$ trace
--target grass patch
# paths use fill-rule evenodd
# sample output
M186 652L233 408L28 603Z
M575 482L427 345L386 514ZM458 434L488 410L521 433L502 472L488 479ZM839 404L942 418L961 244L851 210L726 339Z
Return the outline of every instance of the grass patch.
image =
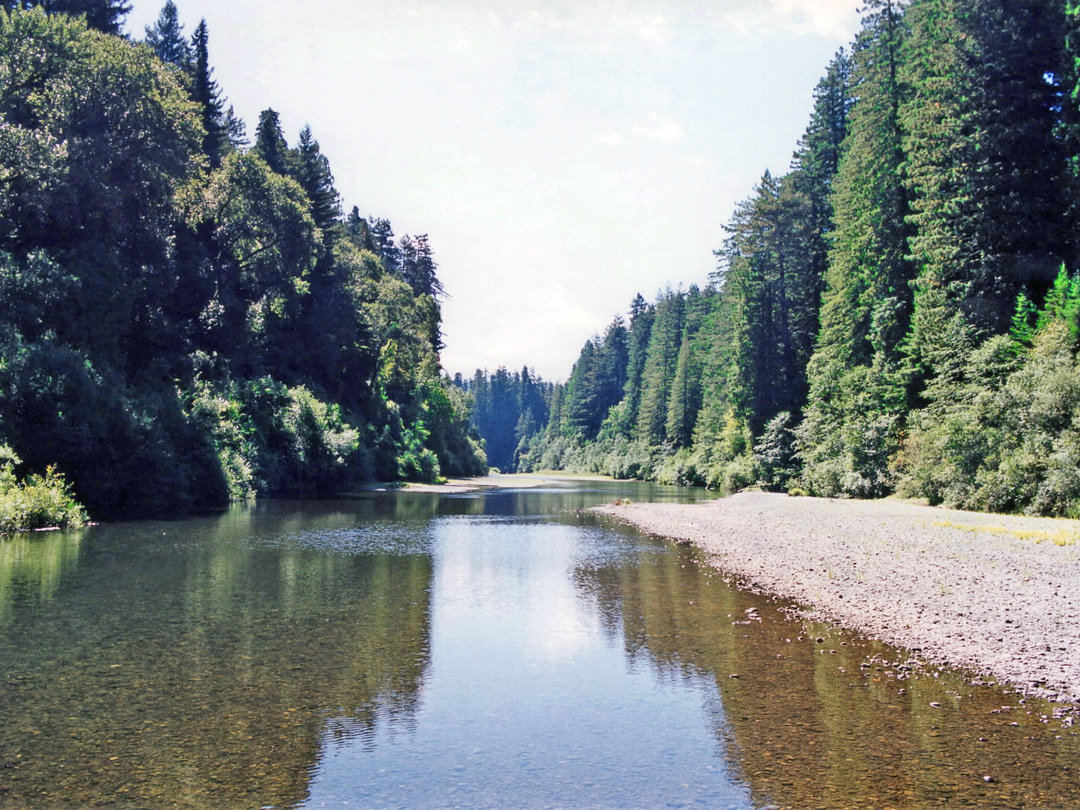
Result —
M1080 533L1075 530L1058 529L1053 531L1034 529L1010 529L1004 526L998 525L961 524L950 521L936 521L932 524L939 527L955 529L971 533L1008 534L1023 540L1030 540L1036 543L1051 542L1058 546L1071 546L1080 542Z

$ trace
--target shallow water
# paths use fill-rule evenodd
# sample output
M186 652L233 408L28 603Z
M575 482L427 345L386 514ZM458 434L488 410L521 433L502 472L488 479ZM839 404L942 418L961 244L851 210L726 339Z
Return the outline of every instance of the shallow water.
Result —
M790 606L731 587L691 549L634 534L571 510L615 498L695 500L707 493L645 485L580 482L538 489L443 497L414 493L380 493L350 501L264 503L194 520L95 527L80 533L0 540L0 808L623 808L1080 807L1080 738L1054 707L913 665L918 656L792 618Z

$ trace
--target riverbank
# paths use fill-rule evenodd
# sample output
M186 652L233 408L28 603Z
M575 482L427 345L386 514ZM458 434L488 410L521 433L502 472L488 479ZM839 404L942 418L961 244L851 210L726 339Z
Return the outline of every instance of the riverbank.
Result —
M823 618L899 646L920 650L926 660L960 667L1031 693L1057 700L1080 701L1080 521L983 514L933 508L895 500L857 501L792 497L755 491L697 505L635 504L602 506L596 510L650 533L696 544L707 552L712 564L761 590L800 602L814 618Z
M552 485L553 479L541 475L493 473L483 477L451 478L440 484L404 483L376 483L363 488L367 491L403 491L440 494L451 494L473 492L491 489L526 489Z

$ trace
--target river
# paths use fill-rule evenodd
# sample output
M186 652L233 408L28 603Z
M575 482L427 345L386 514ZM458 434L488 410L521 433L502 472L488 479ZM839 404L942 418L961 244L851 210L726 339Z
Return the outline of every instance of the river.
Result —
M706 563L697 550L629 532L577 510L614 499L689 500L712 497L703 491L644 484L566 481L535 488L447 495L401 492L319 502L267 501L189 520L105 525L70 533L0 539L0 808L630 808L1063 808L1080 806L1080 740L1064 710L919 664L917 651L901 651L798 618L793 606L740 589Z

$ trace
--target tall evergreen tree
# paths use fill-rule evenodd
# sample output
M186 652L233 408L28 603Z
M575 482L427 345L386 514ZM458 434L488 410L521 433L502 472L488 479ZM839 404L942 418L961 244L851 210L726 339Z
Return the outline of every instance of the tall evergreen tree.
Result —
M403 236L400 242L399 257L400 275L417 296L421 297L427 302L429 314L429 338L436 350L443 348L441 337L441 306L438 299L443 293L443 287L436 274L436 264L426 233L415 237Z
M269 108L261 112L256 130L255 143L253 148L256 154L264 160L274 173L286 175L291 173L292 157L281 127L279 114L274 110Z
M318 142L313 137L310 126L305 126L300 135L297 147L294 176L306 192L311 203L311 214L317 226L326 234L331 233L333 224L340 220L341 212L340 198L334 186L334 180L327 158L321 153Z
M849 129L833 185L834 224L816 345L808 370L809 402L800 431L806 482L818 493L877 494L888 488L888 455L896 449L900 415L905 406L900 344L910 325L914 269L907 257L909 194L903 183L904 156L899 115L904 92L900 79L902 48L907 29L896 0L875 0L867 7L853 53L852 92L854 103L849 116ZM870 432L867 421L881 419L891 437L880 454L858 450Z
M206 21L202 19L192 37L192 50L194 57L194 73L192 79L192 98L201 108L203 125L206 132L203 143L203 150L209 159L212 167L218 167L229 148L229 137L228 124L223 109L223 103L218 85L212 75L213 71L209 64L208 41L209 36Z
M818 278L824 278L827 265L827 236L832 229L833 211L831 196L833 181L839 169L843 143L848 133L848 121L853 101L851 90L851 60L842 48L835 56L814 92L815 102L809 125L796 150L792 166L791 181L795 190L806 198L810 206L809 217L812 234L810 242L812 271Z
M691 442L695 422L700 405L700 378L693 353L691 335L685 332L679 350L671 387L671 392L668 404L665 432L668 440L674 445L680 447L688 446Z
M192 48L183 33L183 27L179 21L177 8L173 0L167 0L154 25L145 27L145 41L159 59L184 70L191 69Z
M428 295L434 298L440 298L444 293L444 289L436 274L436 267L427 234L421 234L414 237L407 235L403 236L399 242L398 255L400 259L400 274L403 280L411 286L417 295Z
M735 407L754 433L780 411L800 411L806 397L806 370L817 329L817 313L821 280L815 273L810 246L813 235L807 200L795 191L789 180L777 180L766 171L753 197L741 203L727 229L729 236L721 253L724 269L722 293L731 309L732 344L730 351L732 371L727 379Z
M1065 158L1056 135L1065 19L1059 0L914 0L906 16L912 31L905 45L905 76L911 90L901 109L907 159L905 167L909 189L913 192L910 249L919 269L919 291L941 290L940 301L983 334L1007 331L1018 291L1029 285L1043 291L1054 277L1063 254ZM916 332L912 347L920 353L923 342L938 338Z
M239 150L248 147L247 129L245 121L236 114L233 105L230 104L225 116L225 124L227 136L230 144L233 150Z
M685 323L685 301L682 293L668 290L658 300L641 381L641 397L635 427L635 437L651 444L662 444L666 439L667 410Z
M394 233L390 221L384 218L368 217L368 228L372 251L376 253L382 260L387 271L396 275L401 275L402 259L401 252L394 239Z
M631 302L628 344L627 376L624 390L626 405L626 422L625 429L631 429L636 426L642 387L642 380L655 313L655 309L638 293Z

